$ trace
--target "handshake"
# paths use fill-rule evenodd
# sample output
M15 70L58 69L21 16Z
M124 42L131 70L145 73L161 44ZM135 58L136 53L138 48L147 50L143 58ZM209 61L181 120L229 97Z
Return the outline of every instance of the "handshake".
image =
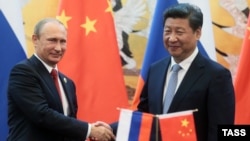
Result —
M109 124L106 123L101 121L97 121L97 122L91 124L91 131L89 137L91 141L114 141L115 139L115 135L113 133L112 129Z

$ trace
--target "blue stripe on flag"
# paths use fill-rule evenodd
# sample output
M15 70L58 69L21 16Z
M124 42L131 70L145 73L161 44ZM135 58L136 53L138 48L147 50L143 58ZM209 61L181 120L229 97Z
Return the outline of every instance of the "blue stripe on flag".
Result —
M141 128L142 114L141 112L135 112L137 111L133 112L131 122L132 123L131 126L130 130L129 135L128 141L132 141L139 140L140 128Z
M201 53L202 54L206 57L209 58L209 56L203 46L201 42L199 41L198 40L198 45L197 45L199 50Z
M7 117L7 89L8 81L10 70L13 66L13 65L22 60L26 58L26 55L24 50L23 49L21 44L13 31L6 18L1 8L0 10L0 62L1 60L0 67L0 114L1 112L0 121L0 140L2 141L6 140L7 134L8 134ZM23 28L22 25L21 28ZM14 27L17 28L19 27Z
M169 1L163 0L158 0L156 4L156 9L155 7L154 15L152 18L152 24L150 28L150 32L146 49L145 57L143 63L141 73L142 78L145 80L146 80L147 75L150 64L151 64L156 61L161 59L166 56L169 55L164 47L162 33L163 35L163 13L166 8L167 7L174 4L178 4L176 0L167 0Z

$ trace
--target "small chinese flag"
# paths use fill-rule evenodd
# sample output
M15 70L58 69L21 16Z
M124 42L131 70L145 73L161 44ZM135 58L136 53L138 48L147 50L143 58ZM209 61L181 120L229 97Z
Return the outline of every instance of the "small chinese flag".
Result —
M195 141L197 140L196 136L196 132L195 127L193 115L193 110L187 110L189 111L185 111L167 114L161 115L159 117L159 121L161 133L162 141Z

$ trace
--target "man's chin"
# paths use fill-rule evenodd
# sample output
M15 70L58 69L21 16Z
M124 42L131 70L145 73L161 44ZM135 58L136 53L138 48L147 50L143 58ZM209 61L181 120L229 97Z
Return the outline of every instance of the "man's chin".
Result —
M54 64L55 65L60 62L61 58L53 58L53 60L52 58L50 62Z

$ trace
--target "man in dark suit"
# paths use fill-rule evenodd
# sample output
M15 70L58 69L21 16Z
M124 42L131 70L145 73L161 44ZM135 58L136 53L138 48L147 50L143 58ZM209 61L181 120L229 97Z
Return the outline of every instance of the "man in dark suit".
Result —
M169 52L170 56L158 61L150 66L147 79L140 95L140 101L137 107L139 111L149 113L156 115L182 111L199 109L194 113L194 117L197 139L197 141L217 141L217 126L221 124L234 124L235 98L231 74L228 69L217 63L203 56L198 50L197 43L201 36L203 20L203 15L199 7L185 3L181 3L171 7L164 12L164 22L163 39L166 50ZM180 68L177 74L177 85L173 90L172 96L167 93L167 86L174 83L170 77L173 72L172 66L176 66L177 63ZM161 141L161 132L158 127L158 134L156 128L152 128L151 133L151 141ZM115 132L117 128L117 123L111 124ZM157 119L154 119L152 127L157 127L156 125ZM165 102L170 102L170 106L164 108Z
M178 4L167 9L164 14L164 21L163 39L165 47L171 56L163 59L151 65L149 70L148 77L143 88L140 98L140 102L137 109L142 112L146 112L154 114L164 114L187 110L198 109L198 111L194 112L194 116L197 138L198 141L217 141L217 126L221 124L234 124L235 100L234 89L233 87L231 74L228 69L225 68L221 65L203 56L198 50L197 43L201 36L202 31L203 17L201 10L196 6L188 4ZM166 111L168 112L163 112L167 86L172 82L168 82L169 79L172 72L172 66L177 63L181 68L178 73L177 86L170 106ZM152 134L156 133L152 130Z
M60 76L55 80L60 83L58 91L50 73L54 69L58 71L57 64L62 58L65 51L66 51L67 33L66 29L60 21L52 18L47 18L38 22L38 23L35 27L32 39L35 49L35 53L30 58L19 63L13 67L10 74L8 90L8 116L9 134L7 140L10 141L83 141L90 137L90 138L98 140L110 140L115 138L108 124L102 122L90 123L76 119L77 109L77 101L75 84L72 80L60 72L55 72Z

